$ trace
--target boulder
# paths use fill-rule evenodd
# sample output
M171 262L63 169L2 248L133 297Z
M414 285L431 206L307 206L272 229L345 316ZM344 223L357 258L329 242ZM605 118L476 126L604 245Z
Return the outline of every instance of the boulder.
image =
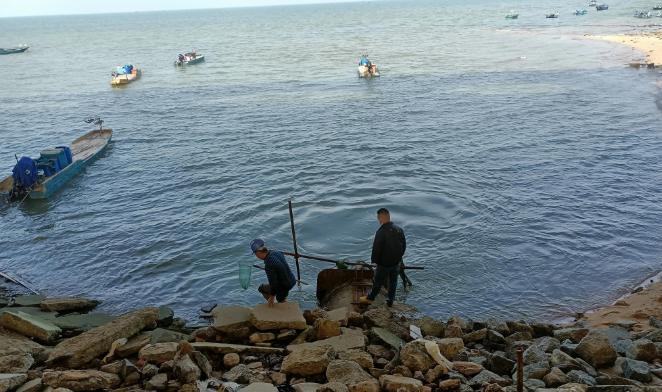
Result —
M510 327L509 329L508 325L505 321L492 318L486 321L486 327L488 330L492 330L496 331L502 335L507 336L511 334Z
M116 387L120 384L120 380L117 375L94 370L69 370L65 371L47 371L42 374L42 383L54 388L67 388L73 391L93 391L103 389L112 389Z
M472 321L463 318L459 316L455 315L455 316L450 317L447 323L448 326L456 326L461 328L465 333L474 330L475 323ZM485 328L486 323L482 323L484 324L480 327Z
M448 379L439 382L439 389L442 391L452 391L459 390L461 385L461 381L458 379Z
M159 373L150 378L148 382L146 384L146 389L149 390L166 390L168 382L168 378L167 374L163 373Z
M157 326L164 328L168 327L173 324L174 320L174 310L167 306L158 306L158 313Z
M302 349L326 346L330 346L337 352L346 351L352 349L358 349L366 347L366 339L361 330L344 328L341 328L342 335L312 342L297 344L292 344L287 346L287 350L291 352Z
M596 381L592 376L585 372L580 370L573 370L569 372L568 371L567 376L570 382L592 386L596 385Z
M533 379L537 379L542 380L547 373L549 373L550 369L548 362L543 362L529 364L524 366L523 370L524 380Z
M201 375L201 370L192 360L189 355L183 355L175 361L173 368L173 374L180 382L184 384L197 382Z
M149 344L143 347L139 352L139 358L147 362L158 364L168 361L173 359L178 350L178 344L174 342L168 342L164 343Z
M553 336L555 328L553 324L545 323L534 323L532 324L531 324L533 336L536 338L546 336Z
M512 382L510 379L502 377L488 370L484 370L472 378L469 382L470 386L475 389L481 388L486 385L495 383L501 386L509 386Z
M393 351L381 345L368 345L366 349L367 349L368 354L369 352L373 357L378 358L383 358L387 360L391 360L394 356L394 355Z
M360 365L363 369L368 370L374 367L373 357L368 353L364 351L358 350L349 350L345 351L338 352L338 359L351 361L355 362Z
M506 337L505 336L506 344L512 344L513 342L520 341L532 341L533 339L532 334L528 332L516 332Z
M8 374L9 373L26 373L32 366L35 362L31 354L29 353L18 350L0 352L0 373Z
M448 324L445 329L443 337L448 338L461 338L463 337L465 333L461 327L457 325L452 324Z
M457 354L463 350L465 346L462 338L446 338L442 339L436 340L440 353L445 357L452 360L457 356Z
M239 364L223 374L223 379L231 382L235 382L239 384L247 384L251 382L252 374L251 370L247 366L243 364Z
M340 308L334 309L327 312L327 318L330 320L339 322L340 326L347 326L349 323L349 313L347 307L342 307Z
M72 368L80 368L87 364L94 359L109 351L113 342L119 339L132 336L146 327L155 325L158 315L158 308L145 308L145 309L134 311L121 316L107 324L92 329L79 335L59 343L51 352L48 359L48 364L56 364Z
M375 379L376 380L363 381L348 387L349 392L380 392L380 386L379 382Z
M559 329L554 331L554 337L560 341L564 341L567 339L571 340L574 343L578 343L589 333L589 329L585 328L565 328Z
M560 369L565 372L572 370L580 370L582 367L576 360L569 355L559 349L555 349L552 353L550 360L551 365Z
M42 301L46 299L46 297L42 295L35 294L33 295L21 295L14 297L14 302L12 306L19 307L39 307Z
M2 373L0 376L0 391L4 392L5 391L11 391L15 389L23 384L27 381L27 374L22 374Z
M149 343L153 344L158 343L172 342L191 341L194 339L191 335L165 329L161 328L157 328L148 333L150 339Z
M548 374L543 377L543 381L547 387L554 388L569 382L569 380L565 373L557 367L553 367Z
M400 352L400 360L403 365L414 371L421 370L419 371L425 372L437 364L428 353L423 342L419 341L412 341L405 345Z
M504 336L500 333L496 331L488 329L485 344L491 347L501 348L505 347L506 343Z
M316 383L307 382L303 383L299 383L292 386L295 392L316 392L321 385L321 384Z
M211 378L212 376L213 368L211 364L205 355L198 351L192 351L189 355L191 359L198 367L201 371L202 375L206 378Z
M251 313L251 309L249 308L238 306L217 306L212 312L213 322L212 327L219 332L220 332L232 339L244 339L250 335L252 326L250 321Z
M453 364L453 369L458 372L467 377L471 377L479 373L483 370L483 366L476 363L470 362L459 361L455 361Z
M429 370L425 373L425 381L431 384L435 382L437 380L443 375L448 373L449 369L445 366L441 365L436 365L435 367Z
M413 378L396 376L388 375L384 375L380 377L379 382L383 390L387 392L420 392L423 386L422 382Z
M442 337L444 336L445 328L445 324L440 321L427 316L413 322L414 325L418 326L421 330L423 336Z
M282 303L276 303L273 307L266 304L261 304L254 307L251 312L250 319L252 325L259 330L275 330L286 329L305 330L307 325L298 303L294 302L286 302Z
M487 366L489 370L497 374L502 375L510 375L516 363L516 362L507 358L504 353L496 352L489 357Z
M99 301L82 298L66 297L68 298L50 298L42 300L40 304L41 309L48 311L61 313L78 312L85 312L93 309L100 303Z
M409 339L409 324L401 321L399 317L395 316L392 309L384 306L380 306L378 307L374 307L365 312L363 316L365 323L369 328L376 327L380 327L385 329L402 339Z
M482 328L484 329L477 330L464 335L462 338L465 344L473 343L476 343L481 342L487 338L487 334L488 330L486 328Z
M34 338L44 343L52 343L59 337L62 331L59 327L48 321L24 312L11 310L12 311L5 311L0 314L0 326L17 332L28 337Z
M649 365L645 362L632 359L628 358L624 358L624 359L621 363L621 368L624 377L635 380L647 383L651 381L652 377Z
M275 334L273 333L261 333L257 332L252 334L249 337L249 341L254 344L259 343L269 342L275 340L276 338Z
M223 357L223 363L226 368L231 368L238 365L240 362L240 357L238 354L234 353L228 353L230 354L225 354Z
M374 336L378 340L382 342L388 346L394 349L399 351L405 344L404 340L385 329L380 327L374 327L370 329L370 334Z
M287 380L287 376L283 373L279 372L273 372L269 375L271 379L275 385L281 385L286 384Z
M151 335L148 333L142 333L132 337L128 340L126 344L118 346L115 351L115 355L120 358L124 358L132 356L138 353L142 347L146 346L147 344L151 343Z
M42 378L36 378L31 380L19 387L16 391L17 392L41 392L43 388Z
M518 321L508 321L506 322L509 329L510 329L511 333L524 332L529 334L532 335L534 334L534 330L531 325L530 325L525 321L522 320Z
M355 362L346 360L332 360L326 370L326 377L329 382L336 382L341 383L349 387L350 391L353 385L363 382L369 381L377 384L377 380L364 370Z
M116 318L114 316L102 313L97 313L81 314L73 313L58 317L51 321L52 323L60 328L64 331L67 331L66 335L79 334L108 323Z
M540 346L532 345L525 350L523 354L523 360L525 365L542 362L546 362L548 360L547 355L544 350Z
M341 331L340 322L333 320L320 318L314 321L314 328L317 340L321 340L341 335Z
M576 349L578 356L586 361L593 366L597 368L607 367L612 365L616 359L617 355L608 338L605 334L597 330L592 330L583 338L581 340Z
M329 346L314 347L299 349L293 351L282 360L281 371L286 374L306 377L324 373L327 367L336 354L334 350Z
M277 388L271 384L267 383L257 382L259 383L253 383L245 387L240 389L239 391L244 392L278 392ZM298 392L309 392L311 389L300 390L294 389Z
M560 348L560 342L558 339L548 336L544 336L534 340L533 345L537 346L542 350L547 353L551 353L555 350Z
M349 390L345 384L337 382L329 382L329 383L322 385L318 388L317 392L349 392Z
M204 352L211 352L217 354L225 354L232 353L256 355L269 354L282 354L285 350L281 348L252 346L248 345L229 344L223 343L201 342L195 342L190 345L196 350Z
M640 339L633 341L631 346L626 353L627 357L633 359L648 362L652 362L658 357L657 348L654 342L647 339Z

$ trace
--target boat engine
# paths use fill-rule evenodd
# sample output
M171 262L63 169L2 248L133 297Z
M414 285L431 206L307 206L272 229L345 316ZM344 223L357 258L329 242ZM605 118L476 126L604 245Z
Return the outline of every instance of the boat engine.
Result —
M14 200L25 197L27 193L29 193L32 188L37 182L38 178L36 162L32 158L26 157L22 157L17 163L12 172L13 182L13 188L10 194L10 200Z

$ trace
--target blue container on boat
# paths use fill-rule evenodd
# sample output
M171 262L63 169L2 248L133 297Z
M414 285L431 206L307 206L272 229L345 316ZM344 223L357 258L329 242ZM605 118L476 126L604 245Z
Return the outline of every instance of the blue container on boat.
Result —
M53 162L53 166L56 172L58 172L67 165L66 155L62 149L54 148L50 149L44 150L40 153L42 159L47 160Z
M73 158L71 149L67 146L58 146L57 148L63 149L64 151L67 162L67 165L73 163Z

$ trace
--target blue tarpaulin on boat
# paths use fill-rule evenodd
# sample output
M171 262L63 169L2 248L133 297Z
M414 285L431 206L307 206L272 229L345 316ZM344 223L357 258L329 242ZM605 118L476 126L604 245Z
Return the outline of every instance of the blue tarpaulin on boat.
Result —
M366 66L367 66L371 63L370 62L367 57L363 56L362 56L359 62L359 65Z
M12 175L14 181L14 185L22 187L28 189L34 185L37 181L37 168L36 164L34 160L28 157L22 157L15 166L13 170Z
M131 73L133 69L133 65L129 64L122 66L118 66L116 69L116 73L120 75L128 74L132 74Z

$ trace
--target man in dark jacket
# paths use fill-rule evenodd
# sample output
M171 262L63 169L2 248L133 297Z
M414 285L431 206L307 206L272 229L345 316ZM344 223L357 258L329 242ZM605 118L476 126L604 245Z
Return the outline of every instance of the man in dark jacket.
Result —
M406 249L406 239L403 230L390 221L390 212L385 208L380 208L377 213L378 220L381 225L376 234L374 239L372 251L371 262L377 265L372 291L366 296L360 298L361 304L368 304L372 303L383 286L388 285L388 292L387 305L392 306L395 297L397 282L403 255Z
M258 289L267 301L270 307L274 305L274 301L280 302L285 302L290 290L295 286L296 280L288 265L283 253L278 251L270 251L266 246L264 241L260 239L254 239L250 245L252 251L258 259L263 259L268 280L268 284L261 284Z

